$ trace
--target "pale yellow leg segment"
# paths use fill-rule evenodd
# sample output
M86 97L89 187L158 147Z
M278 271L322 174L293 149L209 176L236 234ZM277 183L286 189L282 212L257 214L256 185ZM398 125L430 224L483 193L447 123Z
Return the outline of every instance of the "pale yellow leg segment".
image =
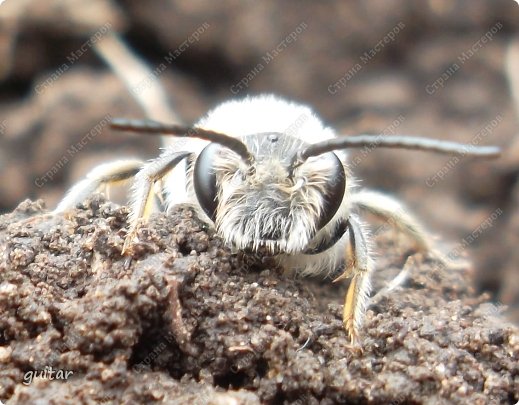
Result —
M343 322L344 326L348 333L350 337L352 344L358 344L358 331L355 325L355 316L354 318L356 303L356 299L358 295L358 280L355 275L351 280L351 282L346 295L345 300L343 312Z
M125 240L122 251L123 254L130 251L131 246L136 237L140 221L148 219L152 212L154 203L153 199L154 195L152 191L153 187L153 179L149 178L139 183L140 189L138 190L134 190L134 194L139 194L140 199L135 201L131 204L130 221L130 225Z
M359 331L367 304L368 297L370 289L370 283L371 261L368 243L361 223L355 216L351 216L348 221L348 230L350 238L351 252L351 257L346 257L346 263L350 263L343 274L334 281L352 276L345 300L343 314L343 324L351 339L352 345L359 346Z

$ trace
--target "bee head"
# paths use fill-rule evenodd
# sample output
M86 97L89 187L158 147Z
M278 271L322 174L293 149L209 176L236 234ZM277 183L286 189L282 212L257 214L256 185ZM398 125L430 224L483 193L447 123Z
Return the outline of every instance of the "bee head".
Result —
M201 207L214 222L219 233L227 243L242 250L265 251L272 253L295 253L304 250L315 234L333 218L342 202L346 185L346 177L342 163L332 151L298 162L300 153L307 145L299 139L280 133L261 133L245 136L241 140L250 154L246 159L232 149L216 143L209 144L199 155L194 170L194 188Z

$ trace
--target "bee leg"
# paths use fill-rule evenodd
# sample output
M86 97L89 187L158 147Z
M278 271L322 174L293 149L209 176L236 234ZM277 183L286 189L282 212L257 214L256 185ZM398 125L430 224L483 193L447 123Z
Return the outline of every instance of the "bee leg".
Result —
M136 175L142 166L143 162L139 160L121 160L102 164L96 167L89 172L84 179L75 184L67 193L52 213L55 214L61 213L71 209L97 191L111 184L119 183L127 181Z
M147 219L152 211L154 199L155 191L154 185L172 170L184 159L191 155L191 152L175 152L170 150L166 150L157 158L146 163L136 175L132 187L129 220L130 226L125 241L123 249L123 253L129 251L137 232L139 222L143 219Z
M350 337L352 346L359 347L359 331L367 304L370 288L370 274L373 266L366 232L363 228L363 225L358 218L354 216L350 216L348 220L348 228L351 251L351 258L346 256L346 263L349 263L344 273L334 281L351 277L351 281L346 295L343 313L343 320L344 326Z
M390 224L411 237L415 242L419 251L423 253L428 253L429 255L452 268L464 268L467 264L461 261L452 259L434 247L434 243L430 235L427 233L422 225L414 215L410 213L404 205L395 199L382 193L370 190L362 190L357 193L352 193L352 206L371 213L384 219Z

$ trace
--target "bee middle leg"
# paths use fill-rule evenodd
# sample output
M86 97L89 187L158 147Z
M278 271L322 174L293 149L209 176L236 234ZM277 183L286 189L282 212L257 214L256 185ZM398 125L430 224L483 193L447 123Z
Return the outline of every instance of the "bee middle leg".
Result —
M63 213L73 208L78 204L82 202L90 196L104 187L106 189L111 185L128 181L134 177L139 171L144 163L139 160L129 159L127 160L122 160L101 164L92 169L85 177L85 178L74 185L67 193L65 197L60 202L53 212L53 214Z
M418 251L422 253L427 254L452 268L461 268L466 267L466 263L462 261L452 259L436 248L435 248L433 239L420 222L403 204L394 198L379 192L368 190L363 190L352 194L352 207L369 212L387 221L391 225L408 235L415 241Z

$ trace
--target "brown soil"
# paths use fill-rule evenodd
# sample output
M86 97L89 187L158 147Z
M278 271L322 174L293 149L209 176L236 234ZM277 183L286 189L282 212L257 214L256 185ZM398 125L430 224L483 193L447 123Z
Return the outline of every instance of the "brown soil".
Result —
M128 210L97 197L63 217L47 215L41 201L23 203L13 212L0 218L0 399L10 404L61 403L286 404L368 403L373 404L515 404L519 399L519 330L500 318L500 309L473 290L470 269L462 271L447 268L415 254L406 283L387 294L379 295L369 309L362 332L363 354L351 350L341 320L342 296L347 285L333 285L327 280L296 280L268 264L230 253L206 228L189 207L178 207L168 215L158 213L139 232L139 241L131 258L121 256ZM406 240L385 227L376 237L377 248L386 253L378 259L374 291L379 291L402 267L411 247ZM67 381L35 378L30 385L23 384L25 373L47 367L74 372Z

